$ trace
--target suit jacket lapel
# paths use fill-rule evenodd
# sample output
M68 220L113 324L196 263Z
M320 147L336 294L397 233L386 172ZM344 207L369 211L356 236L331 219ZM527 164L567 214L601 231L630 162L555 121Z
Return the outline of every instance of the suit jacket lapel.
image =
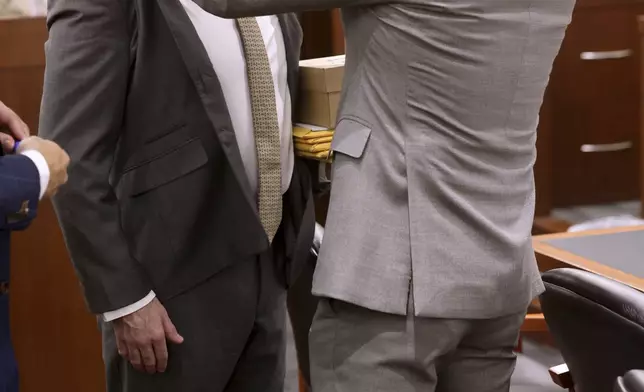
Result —
M280 14L278 17L284 39L288 69L288 81L292 105L295 106L297 99L300 55L302 42L302 31L298 20L295 14ZM291 113L296 114L295 109Z
M175 0L161 0L157 2L168 24L191 78L202 101L208 116L212 123L224 152L244 192L244 196L255 211L257 211L256 199L251 189L239 150L230 117L220 83L209 59L206 51L191 21L179 1Z

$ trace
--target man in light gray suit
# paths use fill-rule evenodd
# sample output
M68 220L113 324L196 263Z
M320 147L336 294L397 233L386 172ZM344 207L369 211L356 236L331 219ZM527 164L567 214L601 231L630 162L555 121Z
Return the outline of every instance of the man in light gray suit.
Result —
M534 205L533 163L536 157L535 141L540 107L554 61L571 18L574 0L398 0L199 0L206 10L225 17L336 7L342 7L347 41L347 61L343 96L333 147L335 158L332 194L325 239L314 278L313 293L323 297L311 333L314 391L415 391L486 392L507 391L515 362L513 348L529 302L543 290L530 239Z

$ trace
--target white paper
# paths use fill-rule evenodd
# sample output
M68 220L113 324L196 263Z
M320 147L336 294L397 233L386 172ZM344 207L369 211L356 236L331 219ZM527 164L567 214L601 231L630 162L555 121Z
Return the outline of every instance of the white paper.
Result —
M630 215L622 215L618 216L611 216L585 222L573 226L568 229L568 232L578 232L592 230L609 229L613 228L637 226L644 225L644 220Z
M321 131L328 131L331 129L318 126L308 124L300 123L296 123L295 126L298 127L310 130L314 132Z

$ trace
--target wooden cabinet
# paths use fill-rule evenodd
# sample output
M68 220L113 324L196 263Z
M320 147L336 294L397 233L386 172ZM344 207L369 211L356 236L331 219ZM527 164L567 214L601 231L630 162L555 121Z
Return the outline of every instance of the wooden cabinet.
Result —
M577 7L552 73L548 97L544 104L550 106L551 114L550 125L550 155L552 160L550 176L553 206L565 206L585 204L595 204L637 199L639 195L639 124L640 120L639 89L639 71L640 53L637 20L638 12L644 11L644 6L636 2L594 6L599 0L582 0Z
M304 38L302 50L302 59L306 59L331 56L343 54L345 49L343 29L339 9L334 10L307 12L303 13L300 18L304 34Z

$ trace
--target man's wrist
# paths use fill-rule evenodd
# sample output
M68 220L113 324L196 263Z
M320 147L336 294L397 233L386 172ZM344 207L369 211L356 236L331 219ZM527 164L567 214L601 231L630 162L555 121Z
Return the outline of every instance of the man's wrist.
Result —
M103 314L103 320L106 322L111 322L136 312L140 310L152 302L156 297L154 291L150 291L148 295L142 299L132 304L122 308L113 311L107 312Z
M19 154L29 158L33 162L37 169L40 177L40 192L39 199L43 198L49 185L50 175L49 165L43 155L39 152L35 150L28 150Z

